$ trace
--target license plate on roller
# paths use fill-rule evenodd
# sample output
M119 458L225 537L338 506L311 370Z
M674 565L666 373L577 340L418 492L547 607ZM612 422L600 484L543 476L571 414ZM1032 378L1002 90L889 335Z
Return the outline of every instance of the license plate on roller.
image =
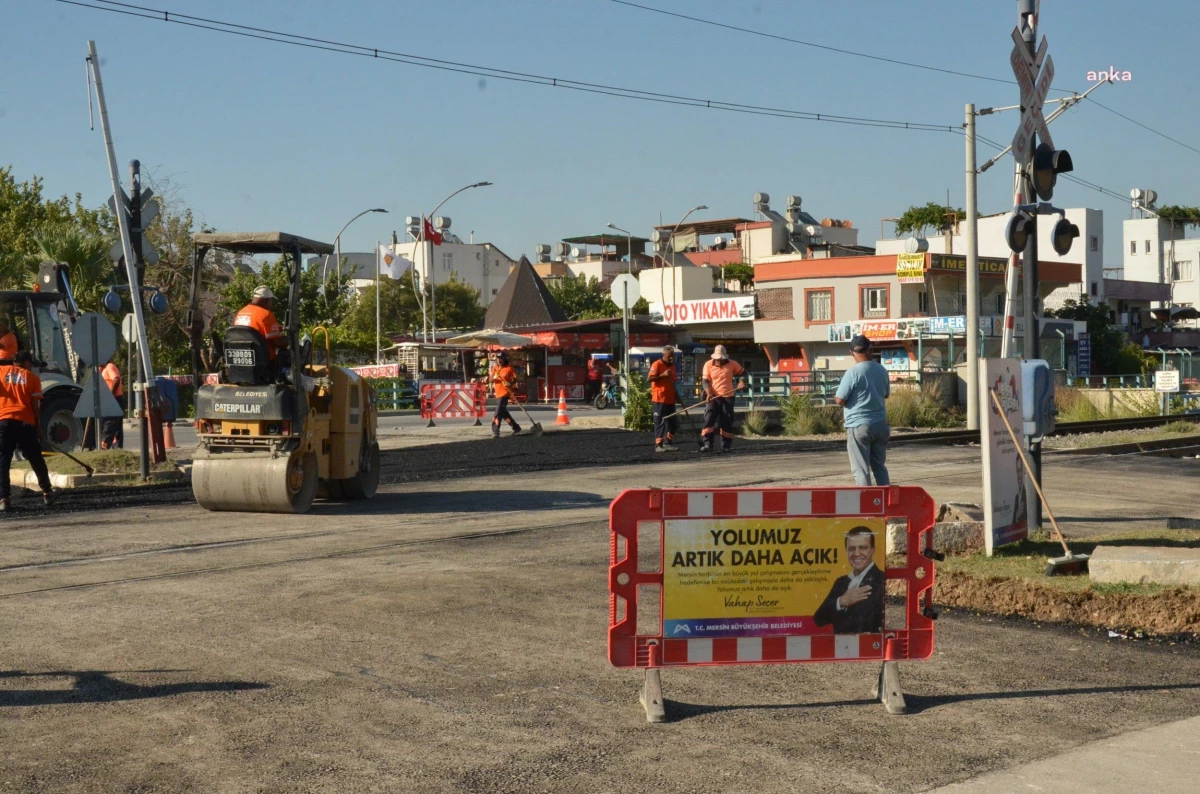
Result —
M226 352L229 364L235 366L254 366L255 362L254 349L228 349Z

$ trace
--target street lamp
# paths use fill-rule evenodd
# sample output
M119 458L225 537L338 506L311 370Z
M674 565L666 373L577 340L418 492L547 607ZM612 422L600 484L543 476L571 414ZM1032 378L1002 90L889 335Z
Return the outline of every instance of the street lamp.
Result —
M432 262L432 240L425 261L427 273L427 279L430 285L430 308L429 315L432 332L432 341L436 344L436 274ZM464 186L453 192L440 202L429 214L429 222L432 223L437 211L453 197L469 189L490 186L494 183L482 181ZM420 240L422 244L423 256L426 251L424 244L425 240L425 222L423 218L421 225Z
M678 229L688 217L696 211L708 209L707 205L697 205L687 211L673 229L667 240L667 250L672 253L672 267L674 263L673 252L673 239ZM660 272L660 296L664 305L664 320L666 315L665 280L665 266ZM672 305L674 304L675 292L675 279L673 273L672 294ZM674 324L673 318L671 323Z
M364 215L371 213L380 213L387 214L388 210L380 208L373 208L361 212L349 220L342 228L335 237L335 252L337 273L340 284L340 268L341 264L340 249L340 236L353 222ZM322 287L324 287L326 274L323 268L322 277Z
M629 267L627 268L627 272L632 273L633 256L632 241L632 233L609 222L607 223L607 227L619 232L626 233L628 240L628 249Z

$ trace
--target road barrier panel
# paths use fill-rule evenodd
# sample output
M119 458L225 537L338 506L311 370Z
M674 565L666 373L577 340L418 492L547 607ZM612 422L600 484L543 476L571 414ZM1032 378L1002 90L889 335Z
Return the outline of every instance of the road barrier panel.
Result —
M882 665L872 696L881 700L890 714L906 711L896 662L927 659L933 654L936 609L931 602L936 562L944 556L931 549L935 501L921 487L828 488L633 489L622 492L610 506L610 545L608 658L613 667L643 668L645 675L640 701L650 723L667 720L661 681L661 669L678 666L866 661ZM885 554L888 523L907 523L907 549L903 565L888 567ZM904 626L888 626L885 617L888 581L904 582ZM652 624L639 633L639 605L642 621Z
M486 386L476 383L457 384L437 383L421 384L420 393L421 418L429 419L428 427L434 427L434 418L476 418L475 426L482 425L481 418L486 414Z

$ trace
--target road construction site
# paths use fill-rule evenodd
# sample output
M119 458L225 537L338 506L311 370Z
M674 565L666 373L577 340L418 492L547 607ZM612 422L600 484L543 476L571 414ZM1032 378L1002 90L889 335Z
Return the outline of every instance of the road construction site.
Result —
M1080 627L1044 625L951 609L939 619L935 657L899 667L911 714L891 717L868 693L878 666L849 664L669 669L663 677L671 724L648 725L636 698L641 676L606 662L608 504L623 488L848 484L842 449L739 440L732 456L701 457L692 449L655 455L646 436L621 431L577 430L511 438L454 441L384 450L380 492L372 501L317 504L304 516L209 513L195 505L186 486L64 492L60 512L22 511L0 525L0 618L7 629L0 662L0 698L6 742L0 743L0 790L29 791L745 791L922 791L992 771L1016 770L1127 732L1153 727L1177 738L1200 711L1200 649L1188 643L1136 642ZM1045 482L1068 537L1085 538L1120 526L1161 528L1174 518L1200 515L1193 464L1163 457L1045 456ZM900 446L888 456L895 482L925 487L939 504L978 499L979 453L976 447ZM1159 757L1144 771L1132 757L1128 773L1186 781L1191 773Z

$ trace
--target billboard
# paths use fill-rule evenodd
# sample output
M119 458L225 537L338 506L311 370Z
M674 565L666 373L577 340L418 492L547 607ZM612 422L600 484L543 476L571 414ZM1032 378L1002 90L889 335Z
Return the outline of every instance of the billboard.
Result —
M733 295L710 299L684 301L666 304L660 302L650 303L650 319L655 322L679 323L752 322L755 318L755 295Z
M1023 425L1021 361L1017 359L987 358L980 362L980 387L984 410L980 410L986 554L991 555L996 547L1027 538L1027 496L1026 473L1018 451L999 413L992 392L996 394L1012 428L1019 433Z
M884 628L885 521L882 517L737 518L672 518L664 521L662 613L664 638L689 638L878 633Z

